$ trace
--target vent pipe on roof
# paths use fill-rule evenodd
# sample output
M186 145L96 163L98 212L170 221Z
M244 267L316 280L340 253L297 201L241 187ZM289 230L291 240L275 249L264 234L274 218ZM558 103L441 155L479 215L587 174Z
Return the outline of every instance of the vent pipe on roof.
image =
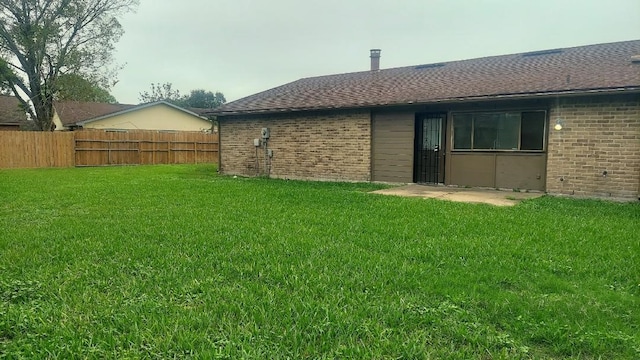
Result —
M379 49L371 49L370 51L371 65L371 71L376 71L380 70L380 64L381 50Z

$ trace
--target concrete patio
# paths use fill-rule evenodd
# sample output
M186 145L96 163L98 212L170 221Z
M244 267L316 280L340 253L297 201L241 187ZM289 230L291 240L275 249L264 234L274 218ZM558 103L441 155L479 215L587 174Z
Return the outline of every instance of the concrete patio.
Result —
M499 206L513 206L523 200L540 197L545 194L541 192L519 192L504 190L485 189L475 188L463 188L444 186L433 186L413 184L375 191L376 194L429 198L459 202L478 203L484 203Z

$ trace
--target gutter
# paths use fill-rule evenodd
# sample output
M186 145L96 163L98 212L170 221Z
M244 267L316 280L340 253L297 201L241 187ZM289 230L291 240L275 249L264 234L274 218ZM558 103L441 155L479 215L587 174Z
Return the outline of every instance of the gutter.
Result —
M484 100L492 100L513 99L554 97L559 96L565 97L579 95L613 95L623 93L640 93L640 86L631 86L633 87L615 88L587 89L581 89L562 91L538 92L484 95L436 99L424 101L418 100L409 100L405 102L371 103L354 104L342 106L324 106L310 107L288 108L274 108L251 110L245 111L241 110L233 111L215 111L206 113L207 115L224 116L242 115L271 114L294 112L326 110L335 110L339 109L344 110L358 109L370 107L398 106L409 105L423 105L449 103L457 103Z

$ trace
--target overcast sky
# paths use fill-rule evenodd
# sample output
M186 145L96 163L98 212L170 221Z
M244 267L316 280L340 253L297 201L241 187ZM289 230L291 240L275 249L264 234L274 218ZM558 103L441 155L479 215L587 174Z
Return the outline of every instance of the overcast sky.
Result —
M634 0L291 0L140 0L138 11L121 18L126 33L117 46L116 61L125 66L119 73L119 82L111 91L119 102L137 104L140 92L150 89L150 83L170 83L183 94L199 88L211 91L221 91L231 101L305 77L369 70L369 48L382 48L381 68L388 68L539 50L627 40L640 39L640 0Z

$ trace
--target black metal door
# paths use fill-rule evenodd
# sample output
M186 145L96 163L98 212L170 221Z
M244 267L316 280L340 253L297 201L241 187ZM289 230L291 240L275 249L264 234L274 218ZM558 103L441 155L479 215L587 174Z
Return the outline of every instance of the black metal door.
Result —
M415 141L414 176L414 182L419 183L444 183L444 168L445 138L444 133L446 118L446 114L436 113L438 114L419 114L416 118Z

